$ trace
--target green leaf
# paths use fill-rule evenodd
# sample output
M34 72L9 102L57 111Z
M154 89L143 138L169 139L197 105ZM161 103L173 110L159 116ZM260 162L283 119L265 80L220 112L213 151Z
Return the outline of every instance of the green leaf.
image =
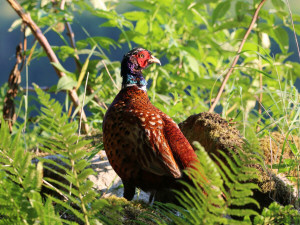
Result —
M133 21L137 21L142 19L146 19L147 18L145 12L139 11L130 11L132 12L127 12L123 14L126 19Z
M199 75L199 66L198 62L195 57L191 56L192 55L188 55L186 56L187 60L189 66L192 70L193 71L198 75Z
M146 35L148 32L149 31L148 22L146 19L142 19L144 20L139 20L136 24L135 31L140 33L144 35Z
M277 28L273 29L273 33L272 38L274 38L283 53L287 53L289 46L289 39L287 31L284 28L280 27L275 27Z
M245 1L238 1L235 6L235 9L237 17L238 20L241 21L245 15L247 10L249 10L249 3Z
M12 24L8 30L10 32L12 32L15 28L19 27L22 23L22 19L16 19Z
M54 67L60 71L65 73L66 74L70 76L74 76L74 74L70 72L65 69L64 68L59 62L57 63L51 62L51 63Z
M285 8L285 3L281 0L272 0L272 3L275 8L279 10L284 10Z
M133 1L129 3L131 4L142 9L148 10L151 11L155 9L155 5L150 3L151 2L142 1L144 2L138 1Z
M74 79L69 76L64 76L60 78L57 85L56 93L62 90L72 90L75 86L76 88L77 83Z
M58 55L59 59L63 61L63 62L69 57L73 55L74 55L75 50L74 49L74 48L67 46L61 46L60 48L60 52L59 50Z
M226 12L229 10L231 3L232 2L228 0L223 2L222 2L218 4L216 8L214 10L212 14L212 24L216 23L214 22L221 18L225 16Z
M295 30L295 32L298 34L296 35L300 35L300 24L294 24Z
M92 49L87 58L85 62L82 67L78 80L76 87L76 91L78 90L86 73L89 62L89 60L93 53L96 47L96 44Z

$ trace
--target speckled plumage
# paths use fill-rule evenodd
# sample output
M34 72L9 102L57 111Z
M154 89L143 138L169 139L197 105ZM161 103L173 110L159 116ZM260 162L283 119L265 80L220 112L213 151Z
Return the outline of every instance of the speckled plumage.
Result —
M130 200L134 197L135 187L139 187L145 191L154 191L168 186L167 180L180 178L182 175L182 170L190 166L197 158L195 152L174 121L159 109L152 105L145 90L145 82L141 72L148 64L148 60L143 68L139 63L144 66L143 61L138 63L131 59L133 55L139 56L140 52L144 52L146 57L147 54L144 49L139 49L136 54L132 52L124 56L121 72L123 79L130 79L130 76L138 77L138 82L132 82L127 80L123 81L123 87L110 106L104 118L103 129L103 140L106 153L110 163L115 171L122 179L124 186L124 197ZM123 68L127 66L137 71L135 72L131 69ZM136 64L132 67L131 63ZM151 53L148 50L150 58Z

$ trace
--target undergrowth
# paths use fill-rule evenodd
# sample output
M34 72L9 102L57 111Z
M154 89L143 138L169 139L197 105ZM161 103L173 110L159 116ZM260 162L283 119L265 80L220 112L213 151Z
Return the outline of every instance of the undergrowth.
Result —
M40 135L36 143L42 151L56 156L56 160L39 157L37 164L32 164L33 153L27 150L22 126L14 129L18 131L10 134L6 124L3 120L0 132L2 139L0 146L0 224L33 224L37 223L48 224L96 224L100 223L109 224L114 224L117 218L111 215L117 215L127 207L123 203L118 207L112 207L113 203L101 198L101 193L94 190L93 183L87 178L95 172L89 168L91 155L94 151L85 149L91 142L78 135L78 126L76 121L70 121L67 114L63 112L62 106L39 88L35 87L39 102L42 106L39 118ZM266 221L289 221L292 215L297 215L296 211L289 207L284 208L272 205L260 215L248 205L252 205L258 210L259 204L252 198L253 190L258 189L257 185L250 181L257 177L258 170L250 165L260 165L261 161L257 154L258 150L250 149L258 145L253 144L245 149L234 152L230 149L228 154L219 152L224 161L214 155L212 160L199 144L195 143L199 150L198 154L200 163L195 170L188 171L195 185L186 185L188 191L175 193L182 207L169 204L158 204L148 210L137 210L142 215L135 218L142 218L144 213L145 220L133 220L131 224L149 224L149 221L166 224L251 224L251 219L262 224ZM49 171L55 174L54 178L43 177L43 171ZM120 221L130 221L126 216L135 214L128 211ZM51 190L50 194L45 189ZM290 212L286 215L282 212Z

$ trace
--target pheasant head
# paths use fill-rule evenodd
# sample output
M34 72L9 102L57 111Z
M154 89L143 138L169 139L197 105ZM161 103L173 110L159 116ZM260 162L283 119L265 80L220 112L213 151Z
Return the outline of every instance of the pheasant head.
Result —
M134 48L126 54L124 56L121 65L121 76L123 77L122 88L126 88L127 86L131 86L135 85L139 87L141 89L146 90L146 87L147 83L142 74L142 70L146 68L150 65L154 63L156 63L161 64L159 60L153 56L151 52L145 49L141 48Z

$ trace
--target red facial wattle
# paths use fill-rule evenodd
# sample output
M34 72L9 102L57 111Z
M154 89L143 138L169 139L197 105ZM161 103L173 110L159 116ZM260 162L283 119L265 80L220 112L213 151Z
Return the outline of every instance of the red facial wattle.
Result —
M138 64L141 68L145 68L148 64L148 60L150 59L150 55L148 51L141 51L136 55L135 56L137 60Z

